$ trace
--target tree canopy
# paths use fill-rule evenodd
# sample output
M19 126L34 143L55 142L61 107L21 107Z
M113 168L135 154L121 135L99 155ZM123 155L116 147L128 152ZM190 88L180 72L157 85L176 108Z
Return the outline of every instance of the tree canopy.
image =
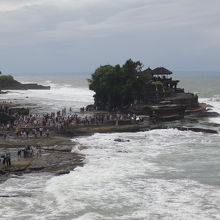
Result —
M128 59L123 66L117 65L113 66L111 65L107 65L101 66L95 70L91 77L88 81L89 81L89 89L95 92L94 99L95 97L95 105L100 109L119 109L128 106L138 99L142 98L144 86L146 82L150 80L150 76L144 74L140 74L142 70L143 66L140 61L135 62L130 59Z
M2 83L7 82L11 82L15 81L13 77L14 76L8 75L1 75L0 78L0 82Z

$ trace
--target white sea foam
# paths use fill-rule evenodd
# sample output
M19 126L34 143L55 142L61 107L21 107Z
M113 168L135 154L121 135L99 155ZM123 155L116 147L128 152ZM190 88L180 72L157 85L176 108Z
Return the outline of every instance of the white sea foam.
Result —
M204 98L200 99L200 103L201 102L205 103L211 106L210 108L211 110L216 112L220 114L220 95L216 95L211 98ZM217 124L220 124L220 117L213 117L215 118L210 118L209 121Z
M48 84L51 86L51 90L30 90L26 91L16 90L11 90L8 94L0 95L0 98L7 101L15 101L15 99L23 100L24 103L33 103L37 104L39 108L43 111L52 111L60 109L63 107L72 107L73 111L78 111L80 107L82 107L93 103L93 92L91 91L87 88L81 87L76 88L69 86L71 85L62 86L52 83Z
M72 213L73 218L84 219L211 219L220 218L219 211L220 193L220 189L209 184L203 184L201 179L197 178L197 174L203 170L198 166L202 165L209 156L209 152L203 151L205 146L210 145L209 149L215 145L215 142L210 142L210 137L214 138L218 141L218 136L211 135L206 137L199 133L187 132L182 132L170 129L136 133L112 134L96 134L90 137L83 137L76 140L84 147L82 152L87 155L88 161L83 168L79 168L67 175L53 178L47 182L47 186L44 192L53 195L57 205L56 212L59 213L63 210L67 213ZM113 140L116 138L121 138L130 142L117 142ZM194 161L198 169L194 171L195 166L190 162Z

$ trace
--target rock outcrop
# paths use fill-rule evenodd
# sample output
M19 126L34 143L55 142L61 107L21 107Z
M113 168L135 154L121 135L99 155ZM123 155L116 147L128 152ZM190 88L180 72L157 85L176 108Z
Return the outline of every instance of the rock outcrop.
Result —
M37 90L50 90L50 86L48 86L38 85L37 83L27 84L23 84L19 82L16 81L16 83L1 85L0 86L1 90L26 90L30 89Z
M9 75L4 75L0 76L0 91L3 90L25 90L32 89L49 90L50 88L50 86L45 86L39 85L36 83L23 84L14 79L13 76Z

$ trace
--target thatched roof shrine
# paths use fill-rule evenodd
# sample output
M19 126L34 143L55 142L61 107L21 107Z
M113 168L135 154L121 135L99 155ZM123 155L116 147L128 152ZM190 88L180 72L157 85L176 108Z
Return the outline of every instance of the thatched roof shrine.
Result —
M146 70L142 71L137 74L138 76L147 75L153 75L151 76L158 75L169 75L173 73L169 70L163 67L158 67L152 70L149 66Z
M152 69L149 67L141 73L146 74L151 74L152 73Z
M152 69L149 67L145 70L137 73L137 76L150 75L152 75Z
M169 75L173 73L167 69L163 67L158 67L153 70L151 72L152 75Z

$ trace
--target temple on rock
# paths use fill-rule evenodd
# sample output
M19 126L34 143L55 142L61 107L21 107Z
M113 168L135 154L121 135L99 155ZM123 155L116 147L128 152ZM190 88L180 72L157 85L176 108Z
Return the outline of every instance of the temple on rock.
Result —
M197 106L198 104L198 96L192 93L185 93L183 88L178 88L178 86L179 80L175 80L171 78L172 73L171 71L163 67L159 67L154 69L153 70L149 68L144 71L143 71L136 76L138 77L141 75L148 75L148 77L151 77L151 80L147 81L145 86L144 93L142 97L136 97L135 104L163 104L167 103L172 104L178 104L185 105L189 108L193 108Z
M159 119L168 119L183 118L185 114L190 112L201 111L205 109L205 105L198 104L198 96L192 93L186 92L178 86L179 80L174 79L171 71L163 67L158 67L154 69L149 68L142 70L143 65L139 62L134 62L130 59L128 59L123 66L118 65L114 66L109 65L101 66L93 73L91 79L89 79L89 88L95 92L94 97L94 105L87 108L90 109L92 108L97 110L113 112L132 112L141 115L155 116Z

